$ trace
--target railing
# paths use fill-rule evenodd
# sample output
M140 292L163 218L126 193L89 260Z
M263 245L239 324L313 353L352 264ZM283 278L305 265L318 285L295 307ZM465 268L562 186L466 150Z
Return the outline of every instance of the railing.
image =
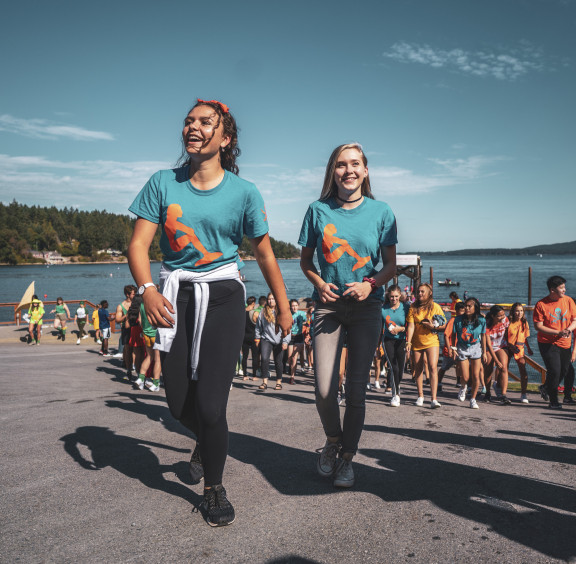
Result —
M23 321L20 314L26 309L17 310L20 302L8 302L6 303L0 303L0 308L5 307L13 309L14 315L13 321L0 321L0 325L14 325L20 326ZM64 303L70 307L70 304L78 304L82 302L86 305L96 310L97 305L85 299L79 299L77 300L68 300ZM57 301L43 301L43 304L45 311L49 309L49 306L53 306L57 305ZM116 323L114 319L110 321L112 334L116 332ZM54 323L54 318L45 317L43 317L43 322L48 323ZM71 318L75 317L72 313Z

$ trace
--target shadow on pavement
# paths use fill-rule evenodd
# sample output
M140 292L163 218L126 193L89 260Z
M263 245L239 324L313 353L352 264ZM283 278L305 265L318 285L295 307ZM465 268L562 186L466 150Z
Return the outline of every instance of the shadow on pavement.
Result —
M459 445L468 449L483 450L545 461L576 464L575 450L553 445L548 445L532 441L526 441L514 438L500 438L465 435L432 430L401 428L394 428L377 425L365 425L366 430L385 434L392 434L423 441L429 443L449 445Z
M169 481L164 478L164 472L174 472L180 480L185 481L185 462L178 463L174 466L161 465L158 459L149 447L159 448L184 453L190 453L189 449L181 449L161 444L117 434L108 428L93 426L80 427L73 433L64 436L60 439L64 444L65 451L83 468L90 471L97 471L106 467L110 467L130 478L139 480L144 486L170 494L183 499L198 507L202 498L187 487L178 482ZM89 449L92 460L85 459L79 449L79 445L83 445Z
M376 495L386 502L404 502L428 500L443 510L472 521L485 524L497 534L552 557L567 560L576 553L572 539L576 524L576 517L573 513L576 502L576 492L568 487L476 467L438 460L409 456L381 449L363 449L360 453L379 462L380 469L356 463L357 489ZM274 488L284 495L339 495L330 482L319 477L315 472L316 454L289 447L247 435L230 433L230 456L256 467Z

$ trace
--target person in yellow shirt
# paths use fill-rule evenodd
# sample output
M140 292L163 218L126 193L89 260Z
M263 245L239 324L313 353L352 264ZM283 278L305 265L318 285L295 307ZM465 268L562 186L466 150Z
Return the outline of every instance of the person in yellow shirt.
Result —
M98 344L101 344L101 337L100 339L101 334L99 326L99 320L98 311L101 307L99 303L94 310L92 314L92 322L95 332L95 336Z
M431 408L434 409L442 406L437 400L438 375L437 370L440 346L438 334L444 331L446 324L446 320L442 307L433 301L433 291L430 284L424 283L419 286L416 300L408 312L406 320L406 352L413 355L413 369L418 391L418 396L416 404L419 408L424 404L423 386L423 375L425 361L428 365L431 393Z

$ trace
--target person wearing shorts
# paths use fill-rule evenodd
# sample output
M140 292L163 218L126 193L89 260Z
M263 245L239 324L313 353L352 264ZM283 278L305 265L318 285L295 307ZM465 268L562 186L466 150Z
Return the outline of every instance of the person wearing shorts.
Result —
M480 302L475 298L468 298L465 303L465 313L454 318L453 333L456 340L456 350L452 350L452 358L459 361L461 379L461 386L458 396L459 401L465 401L466 397L467 385L470 381L471 391L470 408L478 409L476 398L478 392L482 362L486 362L487 358L486 349L486 322L480 311Z

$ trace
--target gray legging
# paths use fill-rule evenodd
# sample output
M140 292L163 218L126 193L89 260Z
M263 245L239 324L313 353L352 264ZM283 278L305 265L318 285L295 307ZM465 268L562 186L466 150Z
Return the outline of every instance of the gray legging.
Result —
M342 453L356 454L365 418L366 385L369 380L371 363L381 334L382 327L381 304L380 300L372 298L361 302L341 298L335 302L321 305L315 310L314 329L314 353L316 384L316 405L326 436L331 437L342 437ZM340 410L337 398L340 360L343 341L346 335L348 352L348 361L346 373L346 404L343 425L340 420Z

